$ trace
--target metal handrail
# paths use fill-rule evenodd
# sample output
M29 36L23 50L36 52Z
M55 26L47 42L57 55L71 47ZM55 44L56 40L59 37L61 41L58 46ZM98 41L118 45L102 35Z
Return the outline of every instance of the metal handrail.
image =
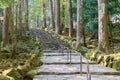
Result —
M87 80L91 80L91 75L90 70L89 61L87 59Z

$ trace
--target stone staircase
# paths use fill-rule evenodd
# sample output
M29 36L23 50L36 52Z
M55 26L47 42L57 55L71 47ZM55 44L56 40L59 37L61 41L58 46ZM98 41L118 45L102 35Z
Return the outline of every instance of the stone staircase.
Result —
M81 55L81 54L71 50L45 50L44 53L43 59L42 59L44 64L40 67L38 73L34 78L33 80L120 80L120 72L117 71L113 69L101 66L101 65L94 63L96 62L90 61L82 56Z

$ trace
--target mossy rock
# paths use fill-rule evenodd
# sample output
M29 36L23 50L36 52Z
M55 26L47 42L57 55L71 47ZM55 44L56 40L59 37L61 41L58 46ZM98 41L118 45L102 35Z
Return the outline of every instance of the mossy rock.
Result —
M104 55L99 55L97 61L97 63L101 63L104 59Z
M104 58L105 61L108 62L109 62L111 58L110 55L105 55Z
M6 77L8 76L0 75L0 80L10 80L10 78Z
M92 51L90 49L85 55L86 58L90 59L91 55L92 55Z
M5 59L7 57L2 53L0 53L0 59Z
M30 69L30 64L28 63L22 66L18 66L17 68L17 71L24 77L26 74Z
M113 65L113 68L119 71L120 71L120 61L115 61Z
M10 69L3 71L3 73L1 74L6 75L12 77L16 80L22 80L22 77L18 71L13 68L10 68Z
M113 68L113 64L115 63L111 62L108 64L108 67Z
M33 54L29 60L30 65L33 67L37 66L38 64L37 65L38 61L38 56L35 54Z
M61 35L60 40L64 40L65 38L66 37L62 36Z
M98 52L97 48L95 51L94 49L90 58L92 60L98 61L97 60L99 50Z
M43 29L46 31L49 31L49 29L47 28Z
M109 63L105 61L104 62L103 66L108 67Z
M109 64L111 58L110 55L105 55L104 58L104 66L106 66L106 68Z
M95 46L93 45L88 45L87 47L91 49L95 48Z
M32 80L34 76L38 73L38 72L37 68L36 70L31 70L28 72L26 74L24 78L26 80Z
M10 53L11 51L9 46L8 46L1 48L1 52Z
M72 44L72 48L75 49L76 45L76 41L73 41Z
M15 80L15 79L9 76L4 75L0 75L0 80Z

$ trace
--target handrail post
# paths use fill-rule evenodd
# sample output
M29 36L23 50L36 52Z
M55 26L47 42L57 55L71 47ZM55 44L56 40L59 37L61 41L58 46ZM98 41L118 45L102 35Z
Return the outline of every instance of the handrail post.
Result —
M67 51L67 63L69 60L69 53L67 49L66 53Z
M89 61L87 59L87 80L91 80L91 76L90 71Z
M82 77L82 54L80 52L80 74Z
M71 63L72 56L71 53L71 49L70 51L70 65Z

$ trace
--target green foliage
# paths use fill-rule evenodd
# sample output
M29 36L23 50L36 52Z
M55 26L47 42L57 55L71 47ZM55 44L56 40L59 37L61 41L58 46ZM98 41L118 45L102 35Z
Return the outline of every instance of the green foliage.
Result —
M92 32L97 32L98 30L98 21L96 20L90 20L92 21L88 21L88 23L86 25L86 31L91 33Z
M8 46L1 48L1 52L10 53L11 51L11 46Z
M0 8L0 17L2 12L3 12L3 8Z
M20 49L28 49L28 45L27 42L18 41L17 43L17 47Z
M89 50L85 55L85 57L91 60L97 61L99 51L97 50L99 49L94 49L96 50Z
M89 32L93 32L99 30L97 29L98 27L98 7L97 0L93 1L94 0L85 0L84 3L85 1L84 6L85 6L84 11L84 20L86 27L86 31ZM107 15L112 15L120 13L120 7L119 9L120 5L120 1L118 0L107 0L107 6L109 14ZM109 31L111 31L112 28L110 27L113 27L109 25L109 29L111 29ZM111 24L111 22L108 23Z
M12 77L12 79L9 77L4 75L0 75L0 80L14 80Z
M93 1L94 0L85 0L85 4L84 15L84 20L86 27L86 31L88 32L92 32L97 31L98 27L98 22L97 18L98 14L97 4L97 0Z
M18 2L18 0L0 0L0 7L6 7L11 6Z
M34 49L34 53L41 57L43 55L43 51L44 47L43 48L43 43L39 42L35 42L34 47L35 45Z

